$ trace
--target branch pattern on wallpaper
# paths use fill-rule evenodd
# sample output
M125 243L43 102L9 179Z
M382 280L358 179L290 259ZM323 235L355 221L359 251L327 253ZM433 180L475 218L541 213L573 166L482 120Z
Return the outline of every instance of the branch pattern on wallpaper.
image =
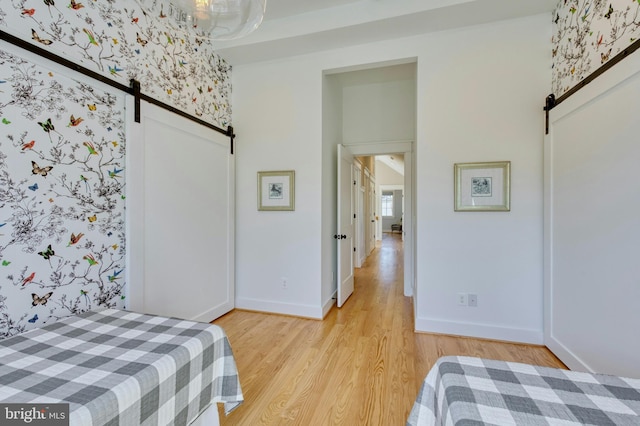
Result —
M0 337L10 336L55 320L98 307L124 307L125 232L124 227L124 97L112 95L80 82L69 79L41 66L0 49L0 197Z
M160 9L154 16L142 11L135 1L128 0L9 0L0 7L0 25L7 27L9 33L38 45L128 86L131 79L140 80L142 93L225 129L231 122L230 96L231 90L230 75L231 67L215 53L210 41L180 32L171 25L166 14Z
M640 35L640 0L561 0L553 15L553 23L554 27L552 57L553 55L553 93L557 96L562 95L606 62L637 40Z

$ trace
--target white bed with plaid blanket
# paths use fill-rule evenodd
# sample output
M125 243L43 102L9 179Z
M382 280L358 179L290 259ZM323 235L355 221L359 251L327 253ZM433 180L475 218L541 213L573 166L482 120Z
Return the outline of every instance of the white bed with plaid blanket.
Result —
M225 333L220 327L209 324L111 309L85 313L0 341L0 403L69 403L71 426L108 425L187 425L213 403L223 402L227 414L244 400L234 359Z
M523 364L468 357L451 357L440 358L427 375L409 417L407 425L524 425L640 425L640 380L606 375L585 373Z

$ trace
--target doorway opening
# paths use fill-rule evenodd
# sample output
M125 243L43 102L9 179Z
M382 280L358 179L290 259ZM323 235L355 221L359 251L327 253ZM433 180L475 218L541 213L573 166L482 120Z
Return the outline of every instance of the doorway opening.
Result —
M361 265L376 246L376 235L381 238L383 225L381 220L382 192L376 182L375 155L392 155L398 157L401 152L405 163L403 176L399 177L396 183L402 189L399 193L401 226L401 232L404 237L403 277L402 290L406 296L413 296L413 281L415 263L414 254L414 228L413 224L414 210L413 194L414 182L412 160L412 142L399 143L343 145L338 145L336 160L338 164L337 176L336 230L336 268L337 274L336 293L337 306L341 307L354 291L354 274L357 264ZM384 165L380 165L380 176L384 176ZM398 225L391 215L392 223L388 224L390 230L392 225ZM364 252L358 250L358 245L364 248Z
M354 182L353 198L353 265L354 269L361 268L368 256L377 248L382 248L385 236L390 240L396 236L398 241L392 242L394 246L402 245L404 256L393 258L403 263L402 285L404 296L413 296L413 280L415 263L413 257L414 249L414 199L413 195L414 181L412 162L412 143L390 143L370 145L348 145L344 147L354 154L353 170ZM337 203L344 207L349 204Z
M354 216L355 220L354 229L354 268L360 268L366 259L376 247L383 243L383 238L387 233L397 234L400 238L400 245L404 240L404 231L403 227L405 206L404 199L404 178L405 170L403 153L363 156L355 157L355 167Z
M325 71L323 81L322 128L323 154L323 220L322 227L327 236L322 245L322 286L323 308L325 315L337 299L339 307L349 297L350 291L341 292L342 283L348 289L353 287L353 272L380 241L385 231L393 232L402 237L404 255L402 292L408 297L414 294L415 246L414 229L415 205L413 201L416 122L417 58L408 58L388 62ZM396 181L386 181L377 177L381 170L393 170L388 163L404 162L404 175L396 172ZM390 191L393 198L401 203L400 207L389 206L382 216L382 191Z

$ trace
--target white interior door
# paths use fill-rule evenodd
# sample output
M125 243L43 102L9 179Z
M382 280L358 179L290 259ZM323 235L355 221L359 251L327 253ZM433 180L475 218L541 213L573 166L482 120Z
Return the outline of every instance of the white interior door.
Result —
M370 249L368 255L375 249L376 239L376 203L375 182L372 178L369 182L369 191L370 215L370 223L371 225L369 229L369 245Z
M234 157L230 153L229 140L226 136L148 103L142 102L141 123L128 123L127 166L127 218L129 250L129 307L135 311L208 322L234 308ZM132 111L130 100L127 108Z
M339 144L337 152L338 166L337 180L338 184L337 217L337 232L335 236L337 244L337 306L341 307L352 293L354 289L353 238L353 198L354 176L353 155L347 148Z
M365 216L364 199L365 201L365 192L364 188L360 185L358 185L357 193L358 195L358 204L357 217L360 218L356 223L357 227L357 243L356 248L359 263L360 267L364 262L366 258L365 253L365 241L366 237L365 230L365 224L367 219Z
M365 249L364 258L368 257L373 249L370 236L372 232L373 222L373 212L371 198L371 179L369 171L365 168L363 185L364 189L365 215L365 226L364 243Z
M362 264L360 242L363 237L360 230L364 218L361 212L362 208L360 194L361 169L359 164L356 160L353 167L354 173L353 199L354 201L354 222L353 227L354 237L354 246L355 248L353 252L354 260L354 268L361 268Z

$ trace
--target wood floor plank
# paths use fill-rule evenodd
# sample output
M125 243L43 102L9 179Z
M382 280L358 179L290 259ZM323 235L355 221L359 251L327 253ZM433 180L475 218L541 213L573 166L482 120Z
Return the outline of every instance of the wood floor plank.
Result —
M221 425L404 425L424 377L439 357L449 355L465 355L514 361L561 368L566 368L550 351L543 347L452 336L414 332L413 301L403 295L402 241L399 234L384 234L383 240L355 274L355 292L340 309L334 307L323 321L235 310L213 322L224 328L229 338L240 374L245 402L227 417L221 411Z

